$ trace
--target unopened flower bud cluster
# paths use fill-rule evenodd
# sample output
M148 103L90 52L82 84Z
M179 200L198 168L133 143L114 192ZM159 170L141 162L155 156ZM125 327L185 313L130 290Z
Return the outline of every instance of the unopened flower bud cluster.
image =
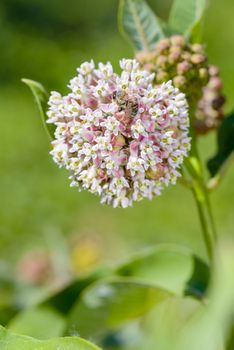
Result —
M222 88L223 86L222 81L219 75L219 70L217 66L210 65L208 69L209 75L209 80L207 84L203 89L203 95L198 104L196 112L196 118L194 121L194 125L197 132L201 134L218 127L224 117L223 106L225 102L225 99L222 93Z
M142 52L138 53L136 58L140 62L142 69L147 70L151 72L155 72L155 78L154 82L156 85L171 79L174 86L178 87L181 91L185 93L191 110L195 112L195 119L198 119L198 123L194 119L194 125L198 133L202 133L217 126L222 118L223 114L222 108L224 101L221 91L221 82L216 67L209 65L203 46L199 44L189 44L183 36L175 35L171 37L163 39L158 42L154 51L150 52Z
M170 81L157 87L151 87L155 75L140 69L136 60L128 60L124 59L120 61L121 75L114 74L111 63L104 64L100 63L96 69L93 61L84 63L78 69L78 75L69 83L70 93L64 96L57 92L52 92L49 101L48 122L56 124L55 139L52 143L53 149L51 153L54 160L60 167L64 167L70 171L71 185L80 187L101 196L101 202L117 206L127 207L143 198L151 198L155 195L159 195L163 187L175 183L179 173L180 166L190 147L190 139L188 135L189 121L187 103L184 94L174 87Z

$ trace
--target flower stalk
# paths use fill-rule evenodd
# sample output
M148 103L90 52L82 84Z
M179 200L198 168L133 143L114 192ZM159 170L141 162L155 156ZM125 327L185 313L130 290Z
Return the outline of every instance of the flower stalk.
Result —
M202 163L199 154L197 146L197 140L196 135L193 134L193 130L191 130L192 135L192 145L190 154L189 158L185 161L185 166L192 179L192 184L191 189L196 203L204 240L208 256L211 264L213 263L214 259L214 255L215 247L217 240L217 236L216 229L212 212L211 204L210 203L209 192L207 188L203 168Z

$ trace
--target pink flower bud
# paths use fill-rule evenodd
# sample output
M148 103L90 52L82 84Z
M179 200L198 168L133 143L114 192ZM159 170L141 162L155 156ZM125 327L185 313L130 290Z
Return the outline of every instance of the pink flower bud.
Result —
M177 76L173 78L173 81L174 85L180 89L184 88L185 87L186 79L185 77L180 75L181 76Z
M172 44L172 45L177 46L183 47L185 44L185 40L183 36L179 35L174 35L172 36L171 36L170 40Z
M162 52L168 49L170 45L170 43L169 39L165 38L165 39L160 40L157 45L156 49L158 53L164 53Z
M202 54L193 54L191 57L191 62L194 64L200 64L206 61L206 56Z
M182 75L189 71L191 68L191 64L189 62L185 61L184 61L180 63L178 63L177 68L177 70L178 74Z
M210 82L209 80L208 86L212 89L218 90L222 89L223 85L221 79L218 77L211 77Z

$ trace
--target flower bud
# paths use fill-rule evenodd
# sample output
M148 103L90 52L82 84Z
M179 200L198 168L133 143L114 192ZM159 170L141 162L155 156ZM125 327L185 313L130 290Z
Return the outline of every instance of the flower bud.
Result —
M215 110L219 110L223 105L225 102L225 97L221 95L216 97L215 97L212 102L212 106Z
M185 45L185 38L183 36L179 35L173 35L172 37L171 35L170 41L171 39L171 43L173 46L177 46L184 47Z
M184 61L180 63L178 63L177 68L177 72L182 75L190 70L192 66L191 65L189 62L185 61Z
M191 50L195 53L197 53L202 54L203 52L203 46L200 44L194 44L192 45L191 46Z
M144 66L144 70L151 72L152 71L153 73L154 69L154 64L152 63L145 63Z
M175 86L183 91L184 91L186 82L186 78L184 76L180 75L181 76L177 76L173 78L173 83Z
M140 62L146 62L150 60L150 58L148 52L140 51L141 52L137 52L136 55L136 59Z
M225 98L221 93L222 86L222 82L219 76L218 77L219 72L218 68L214 66L209 66L208 73L209 71L209 80L207 86L203 90L203 96L199 102L198 107L196 113L196 117L199 122L194 125L198 133L205 133L219 126L224 116L223 107L225 102Z
M223 109L224 99L221 93L222 86L222 82L219 76L219 71L217 67L212 65L208 65L208 61L202 44L191 44L182 36L175 35L169 38L165 39L159 41L150 58L148 54L148 61L146 67L146 61L141 62L141 68L149 71L155 73L154 85L160 84L165 81L171 79L175 85L185 93L191 109L196 110L193 123L197 133L206 132L218 125L223 117ZM196 118L199 122L194 122Z
M198 53L196 53L192 55L190 60L191 60L192 63L196 64L200 64L206 61L206 56Z
M200 68L199 71L199 77L202 79L207 80L208 76L208 70L205 68Z
M180 54L175 52L174 52L170 54L169 54L168 58L168 62L172 65L176 64L179 60L180 56Z
M211 79L209 81L208 86L212 89L217 90L221 90L223 86L221 79L218 77L211 77Z
M166 68L167 64L168 61L166 56L162 55L160 55L156 60L156 64L163 68Z
M163 38L165 39L161 39L158 43L156 47L156 51L160 54L162 53L170 47L170 40L167 38Z
M191 62L194 64L200 64L206 61L206 56L202 54L193 54L191 57Z
M169 78L169 76L167 72L163 71L159 71L156 75L156 78L158 83L162 83L168 80Z
M218 76L219 74L219 68L218 67L214 65L210 65L209 68L209 75L212 76Z
M187 51L183 51L181 54L181 58L184 60L189 61L191 60L191 53Z

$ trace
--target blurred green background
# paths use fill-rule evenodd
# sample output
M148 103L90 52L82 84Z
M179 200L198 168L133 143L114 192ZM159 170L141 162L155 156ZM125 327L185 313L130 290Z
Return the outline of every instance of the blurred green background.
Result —
M136 251L145 246L150 246L160 242L178 243L190 247L200 255L206 256L195 206L191 194L179 185L166 189L161 197L155 198L152 202L145 200L128 209L115 209L99 204L99 198L69 187L68 174L56 166L49 155L49 142L42 126L30 93L20 81L21 77L30 78L42 82L48 90L58 90L65 93L68 81L75 75L76 69L83 61L93 58L96 62L110 60L118 70L118 60L123 57L132 57L132 50L119 34L117 27L118 0L1 0L0 5L0 113L1 117L0 158L0 196L1 200L0 223L0 259L2 266L14 266L23 253L35 247L45 247L56 250L60 243L65 247L67 242L61 243L63 237L86 237L97 245L98 254L105 260L114 260L126 257L129 251ZM220 66L228 101L226 109L230 110L234 103L234 24L233 20L234 0L211 0L206 20L204 37L211 62ZM231 236L234 229L233 203L234 189L234 170L231 169L217 192L212 195L212 199L219 235ZM205 160L215 152L215 139L213 134L199 141L202 155ZM150 4L163 18L167 18L171 1L150 0ZM72 248L73 240L69 238L68 243Z

